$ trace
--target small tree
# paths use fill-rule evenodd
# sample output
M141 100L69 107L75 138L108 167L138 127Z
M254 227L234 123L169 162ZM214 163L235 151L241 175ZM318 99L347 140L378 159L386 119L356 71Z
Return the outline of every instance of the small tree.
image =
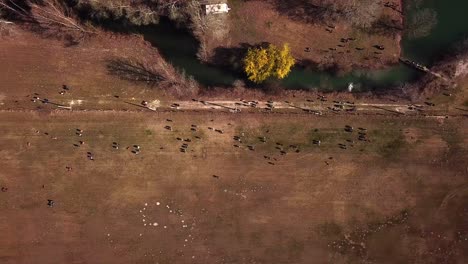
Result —
M271 77L282 79L288 75L295 61L290 52L290 47L286 44L283 45L282 49L278 49L275 45L270 44L267 48L259 47L261 48L250 48L247 53L246 57L244 59L244 69L248 77L248 79L256 83L260 83Z

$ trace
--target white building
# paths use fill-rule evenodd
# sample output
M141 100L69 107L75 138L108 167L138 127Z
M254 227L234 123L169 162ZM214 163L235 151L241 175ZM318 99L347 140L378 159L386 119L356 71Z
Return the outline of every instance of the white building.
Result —
M207 15L209 14L213 14L228 13L230 9L226 3L223 3L219 4L206 4L205 6L205 10Z

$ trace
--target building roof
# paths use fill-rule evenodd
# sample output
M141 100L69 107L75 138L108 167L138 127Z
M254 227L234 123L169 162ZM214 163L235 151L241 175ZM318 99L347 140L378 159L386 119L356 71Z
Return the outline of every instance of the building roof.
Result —
M219 4L206 4L205 6L206 14L210 14L225 13L229 12L230 9L226 3L221 3Z

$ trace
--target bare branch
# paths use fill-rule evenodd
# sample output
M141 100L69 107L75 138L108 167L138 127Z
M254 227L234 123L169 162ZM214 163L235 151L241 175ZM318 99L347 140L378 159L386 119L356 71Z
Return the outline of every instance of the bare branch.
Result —
M40 24L50 27L56 26L78 31L85 33L95 33L86 29L82 26L78 24L75 20L68 16L68 12L65 7L61 5L55 0L47 0L43 6L36 4L31 5L31 13L33 18Z

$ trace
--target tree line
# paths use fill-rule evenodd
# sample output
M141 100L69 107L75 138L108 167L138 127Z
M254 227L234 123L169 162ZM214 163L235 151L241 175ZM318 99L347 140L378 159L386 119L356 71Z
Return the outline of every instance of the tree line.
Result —
M0 0L0 18L16 21L34 23L45 28L68 29L79 26L81 31L91 30L92 27L96 27L117 22L121 25L138 26L145 25L158 24L160 16L166 16L179 23L188 23L191 17L188 13L188 7L192 0L187 1L179 0Z

